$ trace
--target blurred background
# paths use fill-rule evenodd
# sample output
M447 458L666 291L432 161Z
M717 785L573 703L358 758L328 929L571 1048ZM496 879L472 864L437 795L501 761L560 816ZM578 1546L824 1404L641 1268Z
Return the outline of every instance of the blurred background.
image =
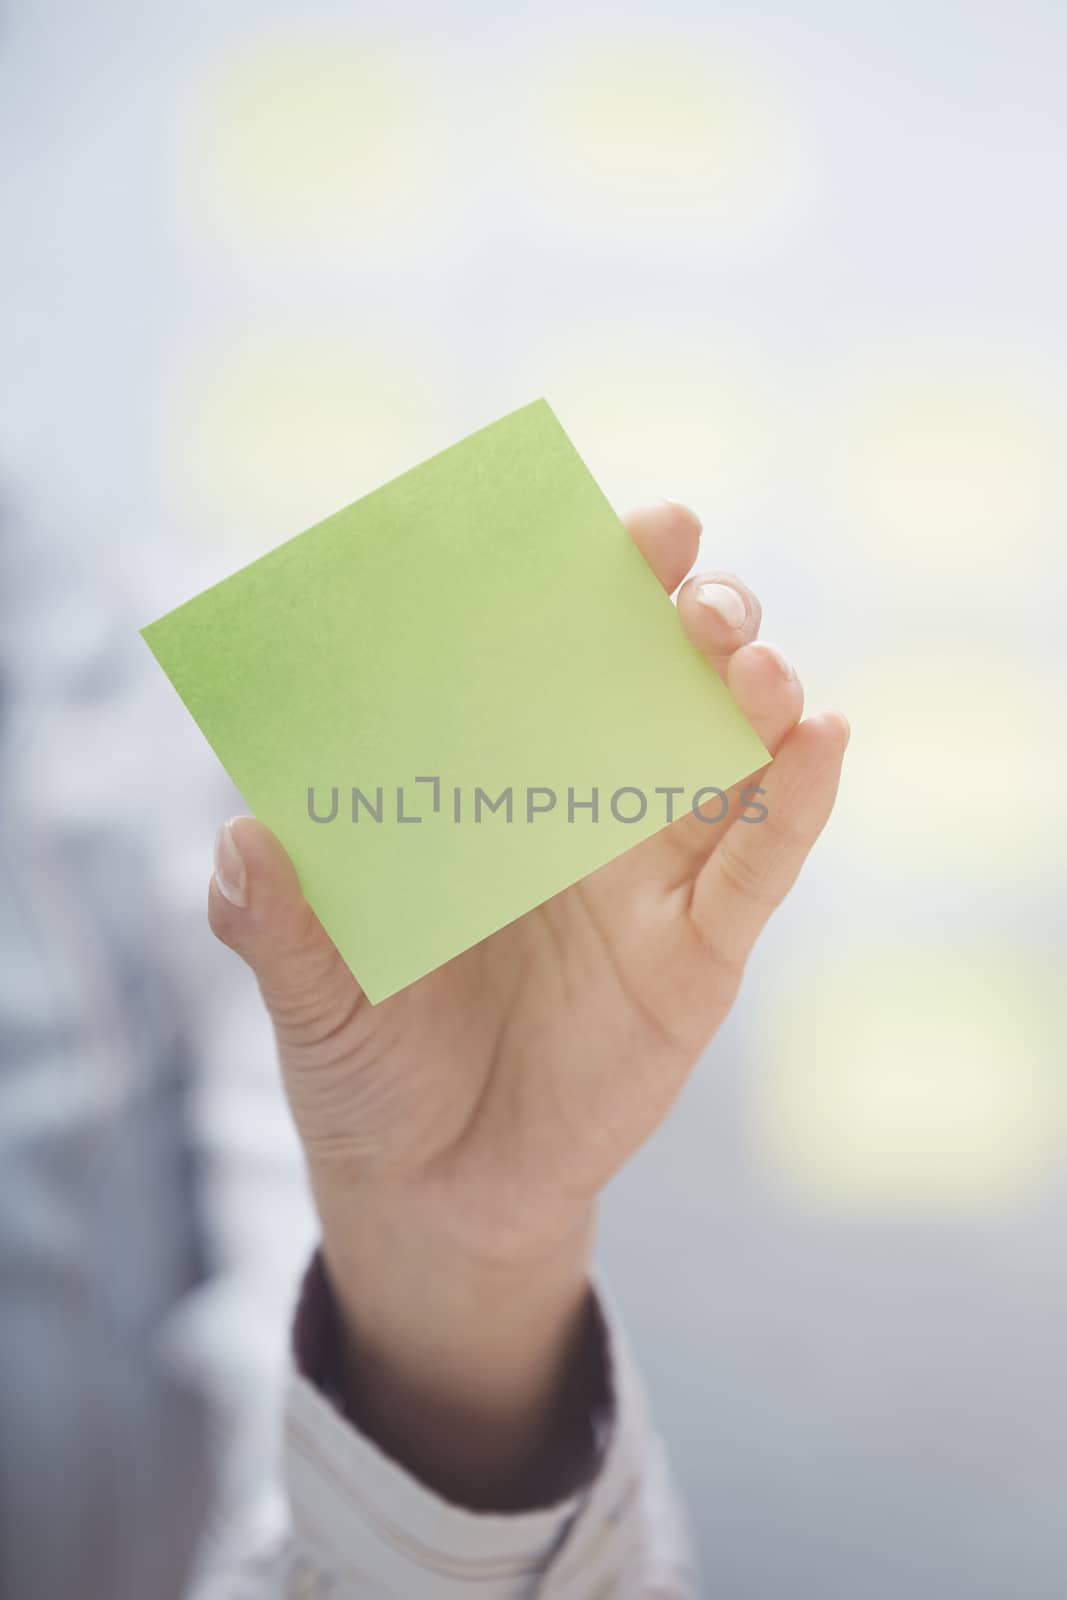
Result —
M803 882L762 942L739 1005L670 1121L606 1197L602 1260L648 1376L700 1545L708 1596L1042 1600L1067 1593L1067 1090L1064 1072L1067 407L1066 12L1046 1L774 5L374 4L9 0L0 28L5 143L0 524L4 859L11 890L0 926L1 1541L11 1596L61 1595L70 1560L103 1577L93 1596L179 1594L188 1561L268 1482L285 1315L313 1231L251 980L209 937L201 914L214 825L238 803L135 629L201 587L501 413L544 394L616 507L671 495L704 517L703 562L738 569L763 596L766 634L798 662L812 705L840 704L854 726L840 808Z

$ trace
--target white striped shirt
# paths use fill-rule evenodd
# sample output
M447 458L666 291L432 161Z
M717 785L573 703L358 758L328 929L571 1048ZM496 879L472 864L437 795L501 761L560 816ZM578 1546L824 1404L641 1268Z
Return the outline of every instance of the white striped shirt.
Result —
M294 1352L285 1405L283 1522L251 1557L235 1556L217 1566L195 1600L347 1600L351 1596L401 1600L450 1600L466 1594L485 1600L691 1600L697 1591L689 1543L661 1444L652 1427L639 1374L609 1301L596 1290L609 1407L595 1422L601 1446L593 1477L579 1493L546 1508L511 1514L473 1512L447 1502L387 1456L352 1424L312 1375L321 1372L321 1351L316 1348L328 1290L315 1262L306 1279L295 1327Z

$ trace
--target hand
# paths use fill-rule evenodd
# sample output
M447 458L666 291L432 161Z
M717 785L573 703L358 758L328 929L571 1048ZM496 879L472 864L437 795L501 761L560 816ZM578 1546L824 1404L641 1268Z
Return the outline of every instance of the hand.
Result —
M274 836L250 817L222 829L208 907L212 927L254 970L274 1025L287 1095L302 1142L323 1230L324 1257L342 1315L360 1421L417 1470L475 1504L486 1493L521 1504L548 1478L567 1410L565 1398L589 1339L585 1271L597 1193L663 1117L735 997L748 954L766 919L787 893L832 810L848 731L844 718L830 711L802 722L801 684L772 647L759 643L760 603L740 579L716 572L688 580L678 596L679 621L692 643L712 660L774 758L757 782L768 815L758 824L742 821L738 795L721 825L687 815L396 995L371 1007L301 894L295 872ZM668 592L682 580L698 552L699 524L684 508L665 502L628 518L630 532ZM509 1484L501 1473L521 1439L528 1466Z

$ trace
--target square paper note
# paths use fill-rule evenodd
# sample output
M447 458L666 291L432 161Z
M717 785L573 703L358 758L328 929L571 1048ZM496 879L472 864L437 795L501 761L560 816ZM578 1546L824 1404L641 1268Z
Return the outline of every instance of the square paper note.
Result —
M670 601L544 402L536 402L487 427L272 551L144 629L144 637L251 808L284 842L312 906L372 1002L400 989L658 830L709 786L724 789L764 763L767 754L710 665L687 643ZM718 802L705 794L704 811L714 817Z

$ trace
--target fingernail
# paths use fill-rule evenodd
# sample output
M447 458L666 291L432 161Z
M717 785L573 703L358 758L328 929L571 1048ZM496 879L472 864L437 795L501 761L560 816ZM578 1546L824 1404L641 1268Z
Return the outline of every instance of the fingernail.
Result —
M221 893L235 906L242 908L247 906L245 865L237 845L230 822L226 822L220 828L216 837L214 859L214 876Z
M843 713L839 712L842 721L845 729L845 749L848 745L851 737L851 726L849 720Z
M695 511L684 502L676 498L664 497L662 503L684 514L690 521L698 533L703 532L703 524L701 519Z
M695 597L699 603L713 611L728 628L737 630L744 622L747 615L747 605L741 594L735 588L714 581L697 584L695 591Z
M748 649L757 649L764 652L772 658L784 678L791 679L795 677L795 669L778 647L766 641L755 641Z

